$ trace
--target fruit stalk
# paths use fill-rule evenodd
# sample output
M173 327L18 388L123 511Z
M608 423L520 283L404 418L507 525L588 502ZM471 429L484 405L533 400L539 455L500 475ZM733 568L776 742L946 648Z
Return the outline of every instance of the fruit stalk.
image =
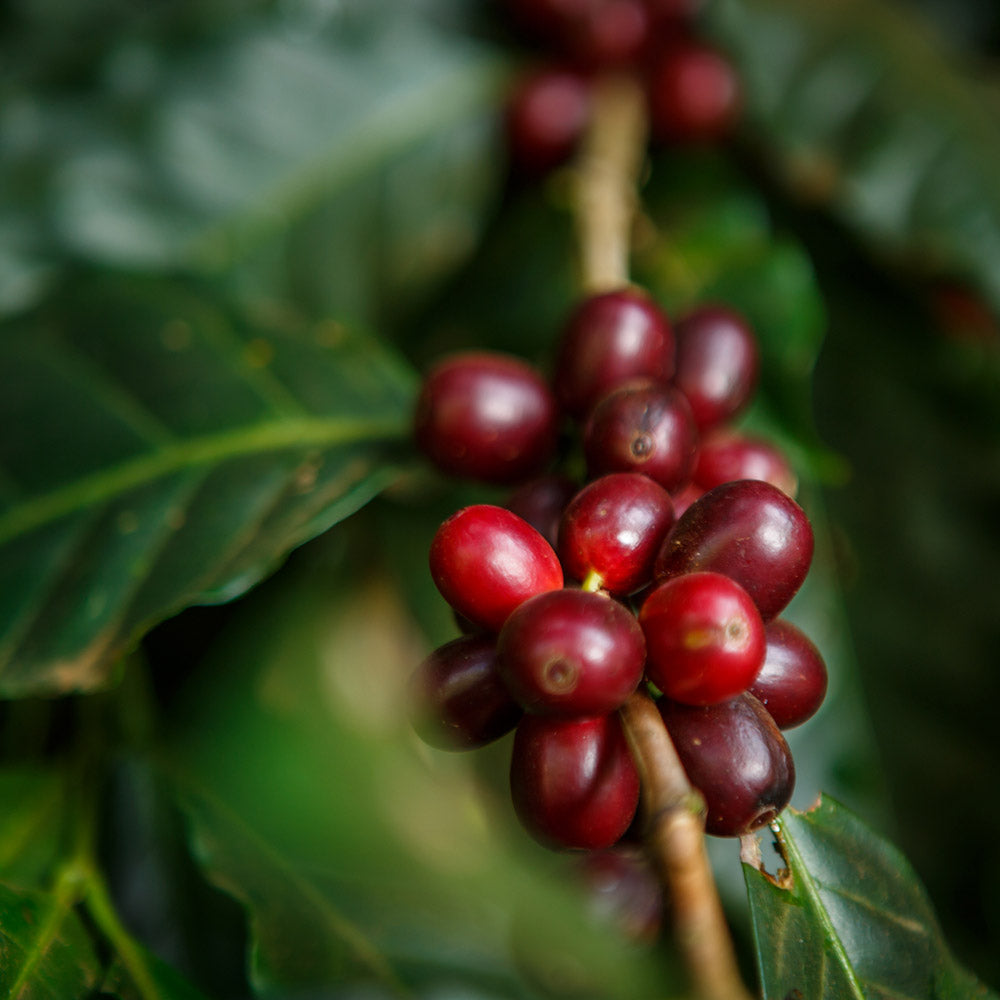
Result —
M670 893L676 941L688 969L695 995L702 1000L752 1000L741 979L729 932L705 848L703 804L698 793L692 789L655 704L645 693L635 692L619 712L640 778L642 803L646 818L645 840L650 855Z

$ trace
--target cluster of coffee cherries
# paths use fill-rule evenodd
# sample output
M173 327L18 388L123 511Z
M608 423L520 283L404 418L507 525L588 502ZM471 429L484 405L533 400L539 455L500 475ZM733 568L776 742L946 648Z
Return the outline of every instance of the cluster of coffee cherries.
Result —
M687 774L706 801L708 833L740 836L772 820L791 799L794 765L781 730L800 724L817 710L826 692L826 668L815 646L798 627L778 617L804 580L814 551L811 525L793 497L797 481L784 455L770 443L738 431L734 421L755 392L759 363L757 338L741 314L721 305L701 305L672 323L646 291L628 287L583 298L569 316L559 338L551 379L518 357L483 351L445 356L427 373L415 412L415 436L420 449L446 474L509 487L503 503L469 505L443 521L432 540L429 559L432 577L464 634L434 651L416 670L410 687L416 729L429 743L446 749L479 748L514 729L509 783L517 817L540 842L556 847L598 850L615 844L634 826L640 782L617 710L640 688L655 698ZM576 480L563 474L576 464Z
M530 176L541 174L571 158L590 118L594 80L607 72L631 73L642 81L653 139L665 144L714 142L728 134L740 113L743 98L738 76L727 55L702 40L695 29L700 0L504 0L505 11L520 37L537 49L542 58L519 78L508 102L506 118L509 150L514 167Z

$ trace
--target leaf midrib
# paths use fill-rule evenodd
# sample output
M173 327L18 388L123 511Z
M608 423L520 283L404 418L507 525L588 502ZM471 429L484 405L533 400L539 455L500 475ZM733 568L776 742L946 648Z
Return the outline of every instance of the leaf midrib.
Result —
M406 421L398 417L391 419L308 418L257 424L230 431L184 440L115 464L43 494L32 497L0 515L0 545L69 514L109 500L125 492L182 469L223 462L228 459L292 447L312 446L323 447L366 440L389 440L401 438L406 432Z

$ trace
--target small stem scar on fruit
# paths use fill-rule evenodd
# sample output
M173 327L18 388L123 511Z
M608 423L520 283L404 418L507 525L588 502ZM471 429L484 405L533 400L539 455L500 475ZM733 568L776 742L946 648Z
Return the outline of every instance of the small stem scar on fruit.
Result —
M703 802L689 782L656 706L646 694L637 691L620 710L620 718L640 777L643 803L648 819L647 848L671 897L676 939L691 978L694 994L703 1000L751 1000L740 976L733 946L705 848ZM635 78L612 76L597 82L591 122L577 162L574 205L579 243L581 283L587 294L619 288L628 284L631 231L637 203L637 182L644 159L648 124L642 91ZM595 581L588 577L583 586L593 590Z

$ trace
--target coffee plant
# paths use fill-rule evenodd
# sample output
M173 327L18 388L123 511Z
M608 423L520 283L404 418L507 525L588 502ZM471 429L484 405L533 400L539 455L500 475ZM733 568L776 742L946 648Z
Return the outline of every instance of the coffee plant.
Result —
M415 997L427 1000L993 998L1000 979L1000 797L995 795L1000 471L1000 110L996 95L1000 13L980 0L409 0L178 0L174 4L46 3L0 3L0 997L28 1000L197 1000Z

